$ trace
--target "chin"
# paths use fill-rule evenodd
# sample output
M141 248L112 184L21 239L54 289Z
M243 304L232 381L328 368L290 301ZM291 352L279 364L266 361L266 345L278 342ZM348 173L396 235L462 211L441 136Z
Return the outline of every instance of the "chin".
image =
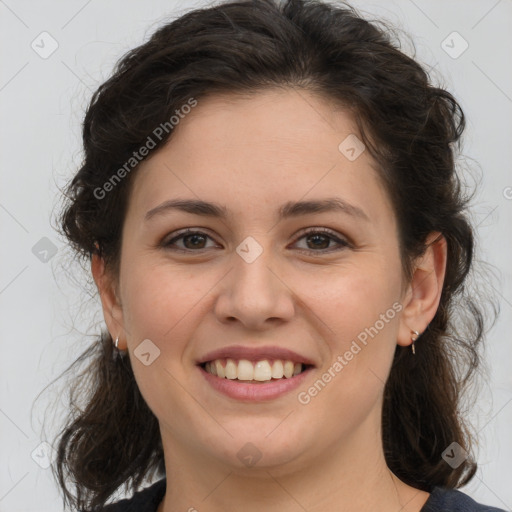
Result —
M215 449L214 457L221 459L229 466L239 469L246 469L253 473L258 469L272 470L290 464L302 454L305 441L298 433L294 436L290 436L289 428L283 428L280 432L279 425L284 418L276 418L271 421L269 419L248 425L244 428L246 422L238 423L236 429L229 429L229 425L224 425L226 429L234 437L222 436L222 440L218 439L209 447Z

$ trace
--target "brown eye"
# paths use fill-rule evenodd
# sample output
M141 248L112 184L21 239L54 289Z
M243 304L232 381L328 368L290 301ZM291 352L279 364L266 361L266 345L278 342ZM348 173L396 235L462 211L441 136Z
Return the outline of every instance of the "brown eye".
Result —
M184 252L197 251L209 248L206 246L208 239L213 240L210 236L200 231L188 230L168 240L164 240L161 244L164 248ZM177 245L177 241L183 244L181 245Z
M323 229L316 229L308 232L301 236L298 241L303 239L306 240L306 247L299 250L311 253L317 252L319 253L326 252L331 252L343 249L350 246L349 242L339 237L329 230ZM334 246L330 245L334 241Z
M181 238L183 238L183 242L186 248L190 249L199 248L204 248L205 241L207 237L204 236L200 234L189 234L191 235L186 235Z
M332 239L328 236L324 234L313 234L308 236L307 235L306 240L311 243L311 244L310 248L319 249L327 249Z
M303 252L314 253L334 252L349 247L350 243L328 230L320 229L316 229L303 234L298 240L306 240L306 247L298 249ZM166 241L164 240L161 245L165 248L182 252L198 252L205 249L212 248L207 246L208 240L213 240L210 236L203 232L199 231L188 230Z

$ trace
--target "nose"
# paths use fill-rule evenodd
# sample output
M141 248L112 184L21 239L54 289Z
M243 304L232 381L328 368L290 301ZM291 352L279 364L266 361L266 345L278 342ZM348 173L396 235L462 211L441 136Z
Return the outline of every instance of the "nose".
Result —
M295 313L294 293L283 271L269 250L265 250L253 261L244 259L237 253L233 253L233 267L219 285L220 289L215 305L215 315L221 323L239 322L248 329L255 330L263 330L268 327L290 320Z

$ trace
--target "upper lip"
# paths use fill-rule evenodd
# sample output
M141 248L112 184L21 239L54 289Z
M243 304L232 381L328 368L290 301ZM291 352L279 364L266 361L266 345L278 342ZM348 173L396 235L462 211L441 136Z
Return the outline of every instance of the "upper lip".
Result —
M258 361L266 359L271 359L288 360L293 362L306 364L315 366L315 364L311 359L296 352L285 348L274 346L250 347L239 345L235 345L215 350L208 353L201 357L197 362L198 365L217 359L229 358L236 359L246 359L252 361Z

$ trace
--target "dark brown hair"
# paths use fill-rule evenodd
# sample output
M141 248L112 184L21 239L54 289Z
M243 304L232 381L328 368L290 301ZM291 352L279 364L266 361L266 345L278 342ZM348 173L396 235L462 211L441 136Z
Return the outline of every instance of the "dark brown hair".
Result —
M124 55L111 76L93 95L83 123L84 162L65 191L67 201L59 222L72 247L87 262L94 252L104 258L110 271L117 275L122 229L136 165L103 194L104 186L147 140L152 133L187 102L218 93L253 93L272 87L304 89L336 102L355 116L362 139L376 162L394 208L399 226L399 237L404 274L410 278L413 260L425 251L427 235L438 230L446 238L448 249L446 276L438 311L418 342L415 356L398 345L384 395L382 436L387 464L393 473L410 486L430 492L437 485L454 488L469 482L477 469L472 457L453 469L440 455L454 441L471 453L471 435L462 417L461 398L479 364L478 346L483 338L485 314L468 294L466 278L473 264L474 235L465 213L468 204L456 172L455 156L465 124L464 113L449 91L433 85L423 66L402 52L389 27L365 20L351 6L313 1L291 0L279 4L271 0L229 2L188 13L158 29L147 42ZM88 362L72 389L70 418L59 435L56 473L65 501L81 510L101 508L122 484L135 491L146 477L166 474L158 423L139 392L128 357L113 358L112 338L103 332L76 363ZM171 129L157 141L153 152L166 143L173 134ZM67 488L69 477L75 489Z

